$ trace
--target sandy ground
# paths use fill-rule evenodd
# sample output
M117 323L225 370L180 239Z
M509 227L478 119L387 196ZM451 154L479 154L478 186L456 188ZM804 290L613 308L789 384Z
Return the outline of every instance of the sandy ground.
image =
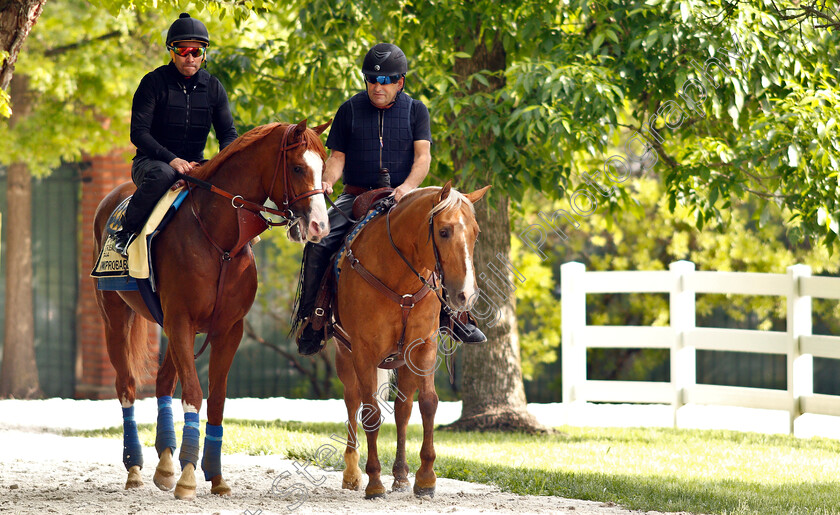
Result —
M117 514L235 514L260 515L296 513L370 513L374 514L413 513L572 513L585 515L642 514L615 505L545 496L523 496L501 492L497 487L439 478L435 498L417 498L411 493L389 493L384 499L364 500L363 493L341 490L341 472L308 468L315 479L326 478L321 486L315 486L296 473L292 461L269 456L223 455L224 474L233 491L231 496L223 498L210 494L209 484L200 478L195 501L176 501L171 492L162 492L153 485L151 478L157 459L153 448L145 448L144 487L124 491L126 472L121 463L121 441L114 439L65 437L50 433L0 429L0 513L31 514ZM393 478L383 475L383 482L389 489ZM278 494L285 488L289 493L284 498ZM297 482L299 490L290 489ZM286 470L289 474L277 481Z

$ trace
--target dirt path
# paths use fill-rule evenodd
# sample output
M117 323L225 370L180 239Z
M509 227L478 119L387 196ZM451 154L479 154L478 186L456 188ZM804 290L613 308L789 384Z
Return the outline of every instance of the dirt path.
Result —
M396 513L571 513L583 515L643 514L602 503L543 496L522 496L502 492L491 486L439 478L435 499L417 499L410 493L389 493L385 499L365 501L362 492L351 492L340 488L341 472L317 472L312 475L317 479L323 473L327 481L316 487L296 474L292 461L270 456L224 455L223 462L225 476L233 491L233 496L222 498L210 494L208 484L200 477L197 499L189 502L176 501L170 493L160 491L152 484L151 477L157 458L153 448L145 448L144 487L129 491L123 489L126 473L120 461L122 442L115 439L64 437L55 434L0 429L0 513L33 514L84 514L91 513L114 514L245 514L252 515L322 513L367 513L392 515ZM290 491L285 499L277 491L291 487L295 482L306 490ZM276 478L285 471L290 473L273 488ZM383 482L388 488L392 481L391 476L383 476ZM297 503L298 507L292 511L286 507Z

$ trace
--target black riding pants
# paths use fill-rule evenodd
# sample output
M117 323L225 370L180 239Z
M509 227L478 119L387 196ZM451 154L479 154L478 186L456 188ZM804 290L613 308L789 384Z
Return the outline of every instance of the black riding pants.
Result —
M302 289L297 317L301 319L307 317L312 311L320 284L329 264L330 257L339 249L346 235L354 225L332 206L328 211L330 230L329 234L318 243L307 243L304 251ZM343 193L335 200L335 205L345 213L352 216L352 206L356 197L348 193Z
M131 172L132 180L138 187L126 209L123 226L126 231L133 232L138 232L160 199L165 193L177 180L177 173L168 163L140 156L136 156L133 162Z

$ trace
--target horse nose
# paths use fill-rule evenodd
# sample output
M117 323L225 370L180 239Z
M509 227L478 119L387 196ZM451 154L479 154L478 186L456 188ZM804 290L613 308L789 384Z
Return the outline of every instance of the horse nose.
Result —
M464 291L457 293L456 297L460 305L463 306L467 303L467 297Z
M309 233L314 236L321 237L324 229L325 229L325 224L323 221L319 222L312 220L309 224Z

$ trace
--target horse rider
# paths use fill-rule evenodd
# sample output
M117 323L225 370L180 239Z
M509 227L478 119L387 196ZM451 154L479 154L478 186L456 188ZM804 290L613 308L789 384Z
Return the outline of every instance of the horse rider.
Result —
M407 58L400 48L391 43L379 43L372 47L363 58L362 71L367 88L343 103L335 115L326 145L332 151L326 162L322 181L325 194L332 194L332 186L341 178L346 186L334 204L345 213L350 213L356 196L381 186L380 178L389 176L396 202L420 185L428 173L431 161L431 133L428 109L420 100L414 99L404 92L405 76L408 70ZM316 354L324 345L322 331L314 331L309 322L321 281L331 257L338 249L352 224L333 207L329 211L330 234L318 243L308 243L304 250L302 290L294 325L301 325L297 335L298 352L303 355ZM473 323L455 324L455 339L469 343L486 343L486 337Z
M126 209L122 229L115 234L115 249L126 256L128 246L167 189L180 187L184 181L177 181L177 173L188 174L203 161L203 153L212 123L221 150L233 142L237 136L225 89L216 77L209 74L201 65L206 62L205 54L210 41L205 24L183 13L170 25L165 42L171 58L169 63L154 70L143 77L133 97L130 134L131 141L137 148L131 171L131 177L137 188Z

